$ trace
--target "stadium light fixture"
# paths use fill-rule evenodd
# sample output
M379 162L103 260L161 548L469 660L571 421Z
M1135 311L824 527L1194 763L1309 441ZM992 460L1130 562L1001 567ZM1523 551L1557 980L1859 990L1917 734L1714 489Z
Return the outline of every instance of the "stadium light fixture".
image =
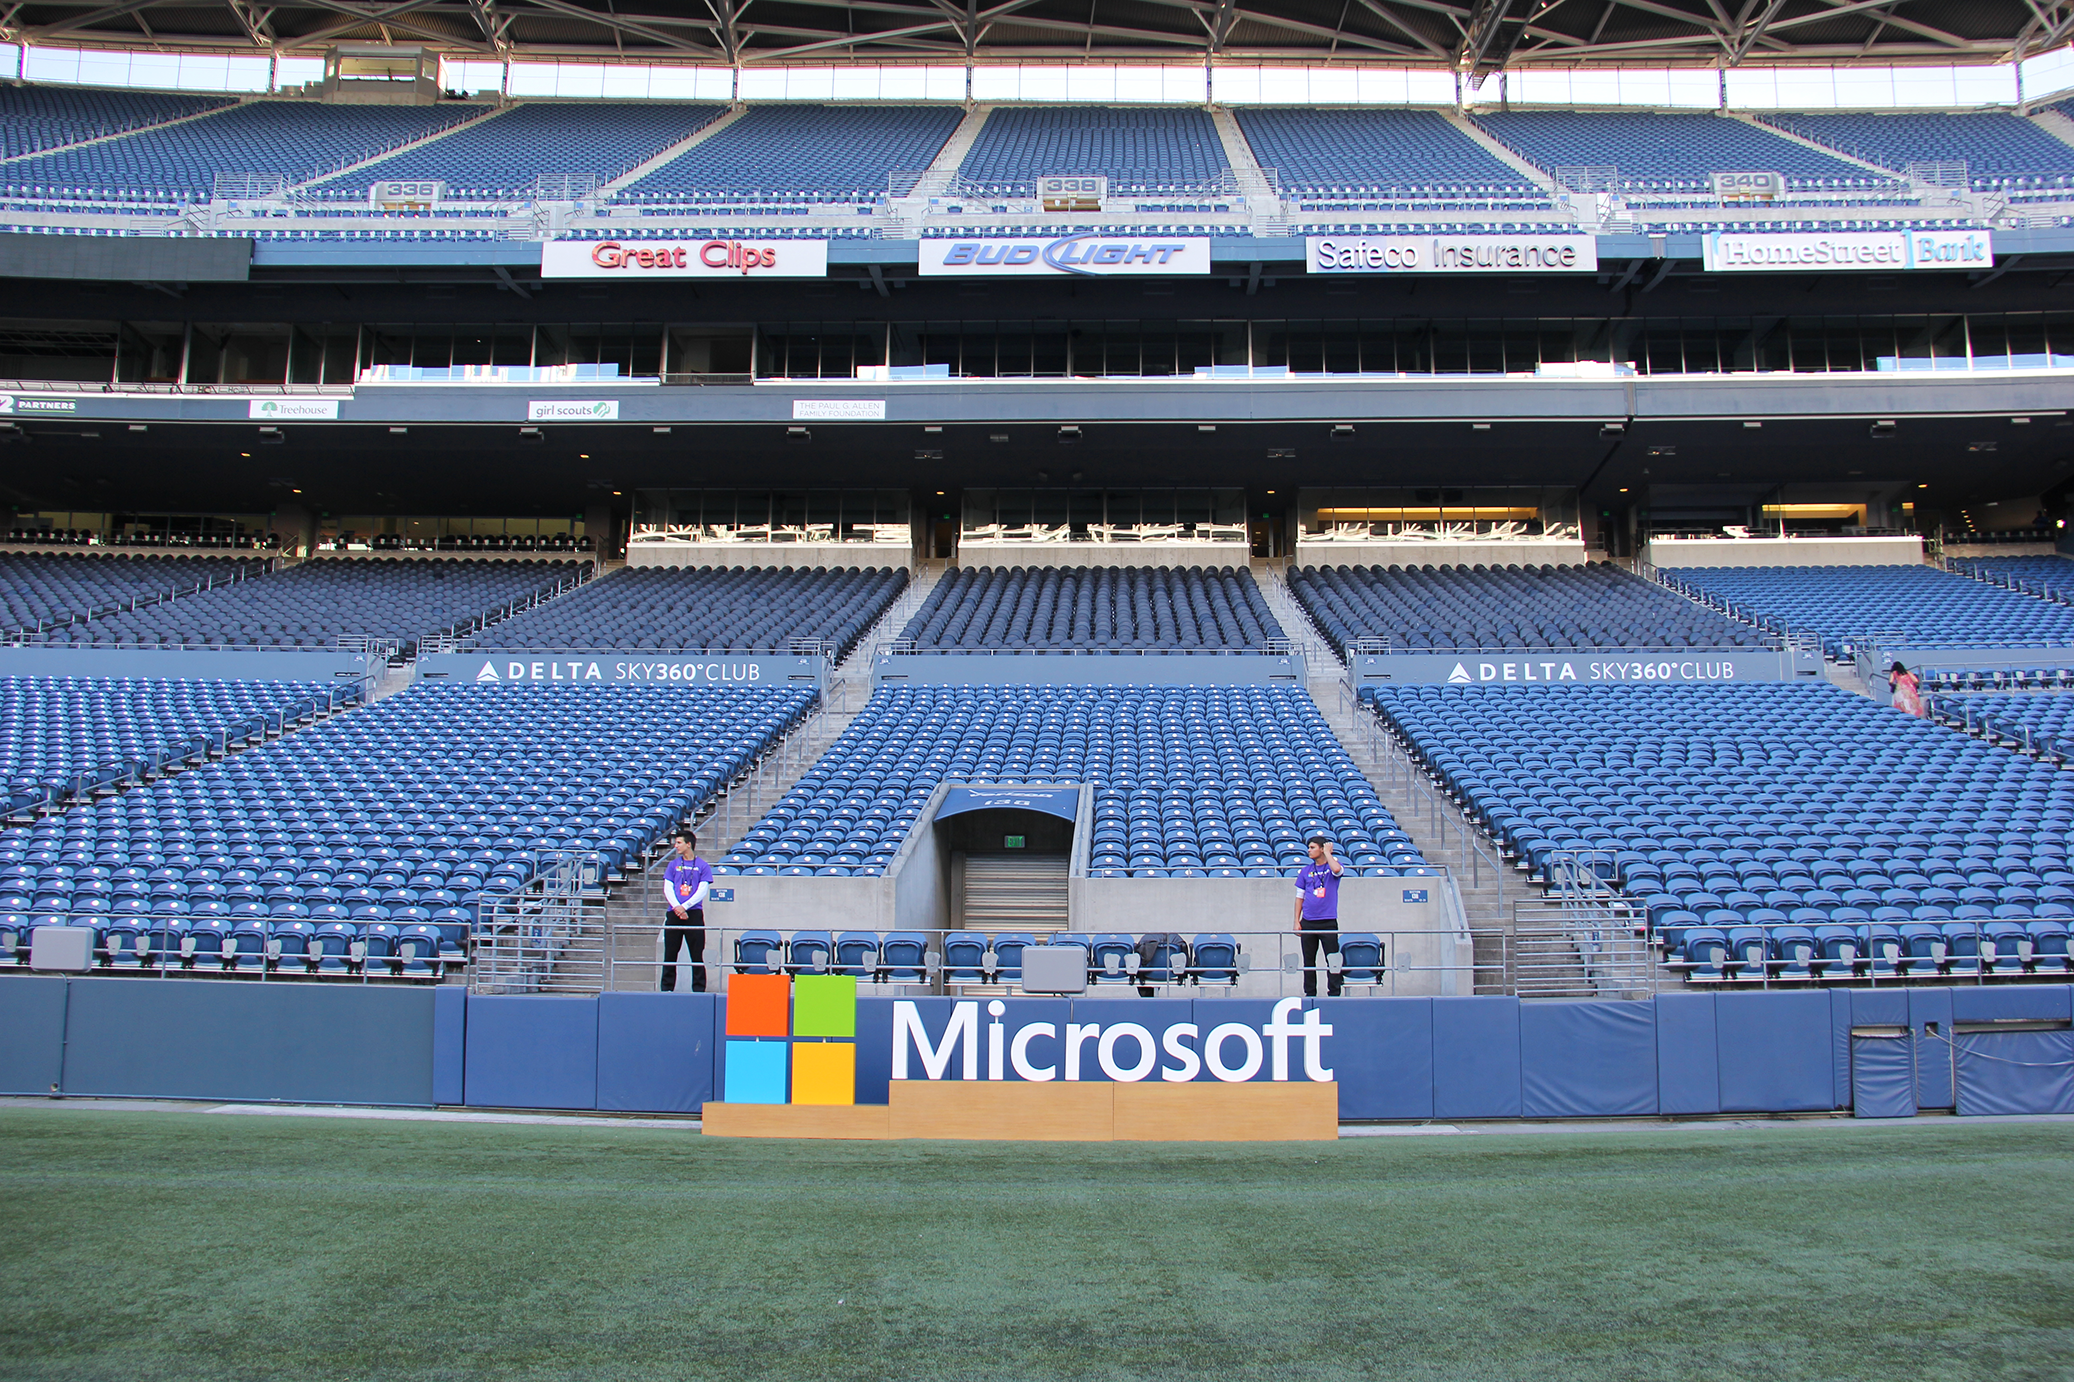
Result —
M1674 444L1666 444L1648 448L1648 454L1653 457L1676 457L1677 449Z
M1742 425L1745 430L1754 430L1761 429L1764 425L1762 421L1746 420Z
M1599 434L1603 438L1610 438L1624 436L1626 429L1626 423L1615 421L1602 423Z
M1892 420L1877 420L1872 423L1869 432L1870 437L1875 440L1890 439L1896 435L1896 423Z
M1082 429L1077 425L1063 425L1058 428L1057 437L1059 444L1064 445L1076 444L1083 440Z
M519 429L518 439L521 444L544 444L544 435L539 427L523 427Z
M1212 424L1199 424L1196 429L1199 433L1215 433L1217 429L1216 425Z
M1491 430L1491 424L1487 423L1472 423L1472 430L1483 431Z
M988 440L992 443L1007 443L1010 439L1009 434L1005 433L991 433Z
M944 429L941 425L925 425L924 430L926 434L941 434Z
M279 427L267 426L259 428L259 439L261 444L276 445L285 443L285 434Z
M2033 420L2027 416L2013 416L2009 419L2012 425L2027 425Z
M786 428L785 440L790 444L808 444L811 440L811 433L809 429L802 427L790 427Z
M408 427L402 426L391 426L388 430L391 435L403 435L408 433Z
M1353 425L1341 423L1333 426L1330 435L1335 440L1344 440L1354 438L1356 429Z
M944 457L941 449L924 448L914 451L914 459L918 461L941 461Z
M128 430L133 433L143 433L148 431L148 425L144 424L129 424Z

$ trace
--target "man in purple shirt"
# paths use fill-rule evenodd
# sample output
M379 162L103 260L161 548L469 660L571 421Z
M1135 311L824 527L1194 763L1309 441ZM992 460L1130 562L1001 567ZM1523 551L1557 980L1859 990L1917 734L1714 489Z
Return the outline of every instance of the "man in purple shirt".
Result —
M667 912L663 925L663 945L660 986L662 992L675 991L676 955L680 945L688 949L693 993L701 993L707 990L703 954L705 940L703 909L714 876L709 863L696 857L695 833L684 828L675 835L674 854L663 871L663 889Z
M1295 919L1303 956L1305 997L1315 997L1318 958L1321 951L1328 956L1338 956L1337 899L1343 865L1334 855L1332 841L1320 833L1307 842L1310 861L1295 877L1298 893ZM1328 972L1328 996L1340 996L1343 976L1336 968Z

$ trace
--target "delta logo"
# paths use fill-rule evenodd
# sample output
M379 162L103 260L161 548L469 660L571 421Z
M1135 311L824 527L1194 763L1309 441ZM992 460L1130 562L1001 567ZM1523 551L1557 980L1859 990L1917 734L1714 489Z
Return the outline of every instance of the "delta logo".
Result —
M724 1100L730 1104L854 1105L856 1101L856 978L848 975L737 975L729 979L725 1003Z

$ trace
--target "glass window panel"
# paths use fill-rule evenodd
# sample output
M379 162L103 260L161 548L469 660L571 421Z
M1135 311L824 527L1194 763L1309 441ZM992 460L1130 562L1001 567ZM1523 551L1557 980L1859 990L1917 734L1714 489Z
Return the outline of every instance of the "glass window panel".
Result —
M1287 324L1287 361L1290 371L1300 373L1321 373L1324 368L1322 323L1315 321L1293 321Z
M1358 324L1335 321L1324 326L1321 333L1322 341L1323 365L1326 372L1337 374L1357 374L1361 371L1360 334Z
M996 338L990 322L967 323L962 331L961 354L962 365L958 372L967 377L989 378L997 375Z
M996 371L1000 377L1029 378L1033 371L1033 343L1031 323L1026 321L1005 321L998 324L995 337Z
M2009 337L2005 319L1998 315L1981 314L1968 317L1969 346L1973 367L1977 369L2005 369L2009 367Z
M2049 364L2047 335L2044 315L2032 313L2010 315L2004 318L2011 368L2042 368Z
M1032 374L1036 377L1061 378L1069 374L1071 341L1068 328L1064 322L1038 322L1033 325L1031 342Z
M1969 368L1970 363L1967 346L1966 321L1963 315L1954 315L1946 317L1932 317L1925 332L1929 337L1934 368L1941 370Z
M629 342L631 374L639 377L652 378L660 375L662 371L663 334L660 327L650 324L634 324Z
M491 364L495 353L495 330L488 325L463 325L455 328L452 339L452 363L457 365L484 366Z
M1468 355L1468 370L1473 373L1502 373L1505 369L1502 322L1490 319L1478 319L1467 323Z
M1147 377L1167 377L1175 374L1177 355L1177 329L1174 323L1146 323L1142 330L1140 372Z
M1651 321L1643 329L1642 340L1647 372L1654 374L1677 374L1685 372L1682 334L1676 321Z
M1932 340L1934 331L1931 319L1918 316L1894 318L1895 340L1895 356L1898 368L1905 371L1929 369L1932 357Z
M1259 321L1251 324L1252 357L1251 362L1256 367L1287 367L1290 359L1288 323L1279 321Z
M1856 317L1831 317L1824 320L1827 368L1831 372L1871 371L1882 367L1878 362L1878 357L1891 355L1891 331L1886 323L1863 323Z

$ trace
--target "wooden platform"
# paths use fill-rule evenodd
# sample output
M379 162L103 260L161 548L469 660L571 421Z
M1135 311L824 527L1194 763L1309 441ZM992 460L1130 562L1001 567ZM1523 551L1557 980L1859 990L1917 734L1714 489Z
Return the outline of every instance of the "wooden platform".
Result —
M1332 1083L1182 1083L893 1081L887 1105L846 1106L705 1104L701 1122L706 1135L740 1137L1037 1141L1267 1141L1334 1140L1337 1136L1337 1085Z

